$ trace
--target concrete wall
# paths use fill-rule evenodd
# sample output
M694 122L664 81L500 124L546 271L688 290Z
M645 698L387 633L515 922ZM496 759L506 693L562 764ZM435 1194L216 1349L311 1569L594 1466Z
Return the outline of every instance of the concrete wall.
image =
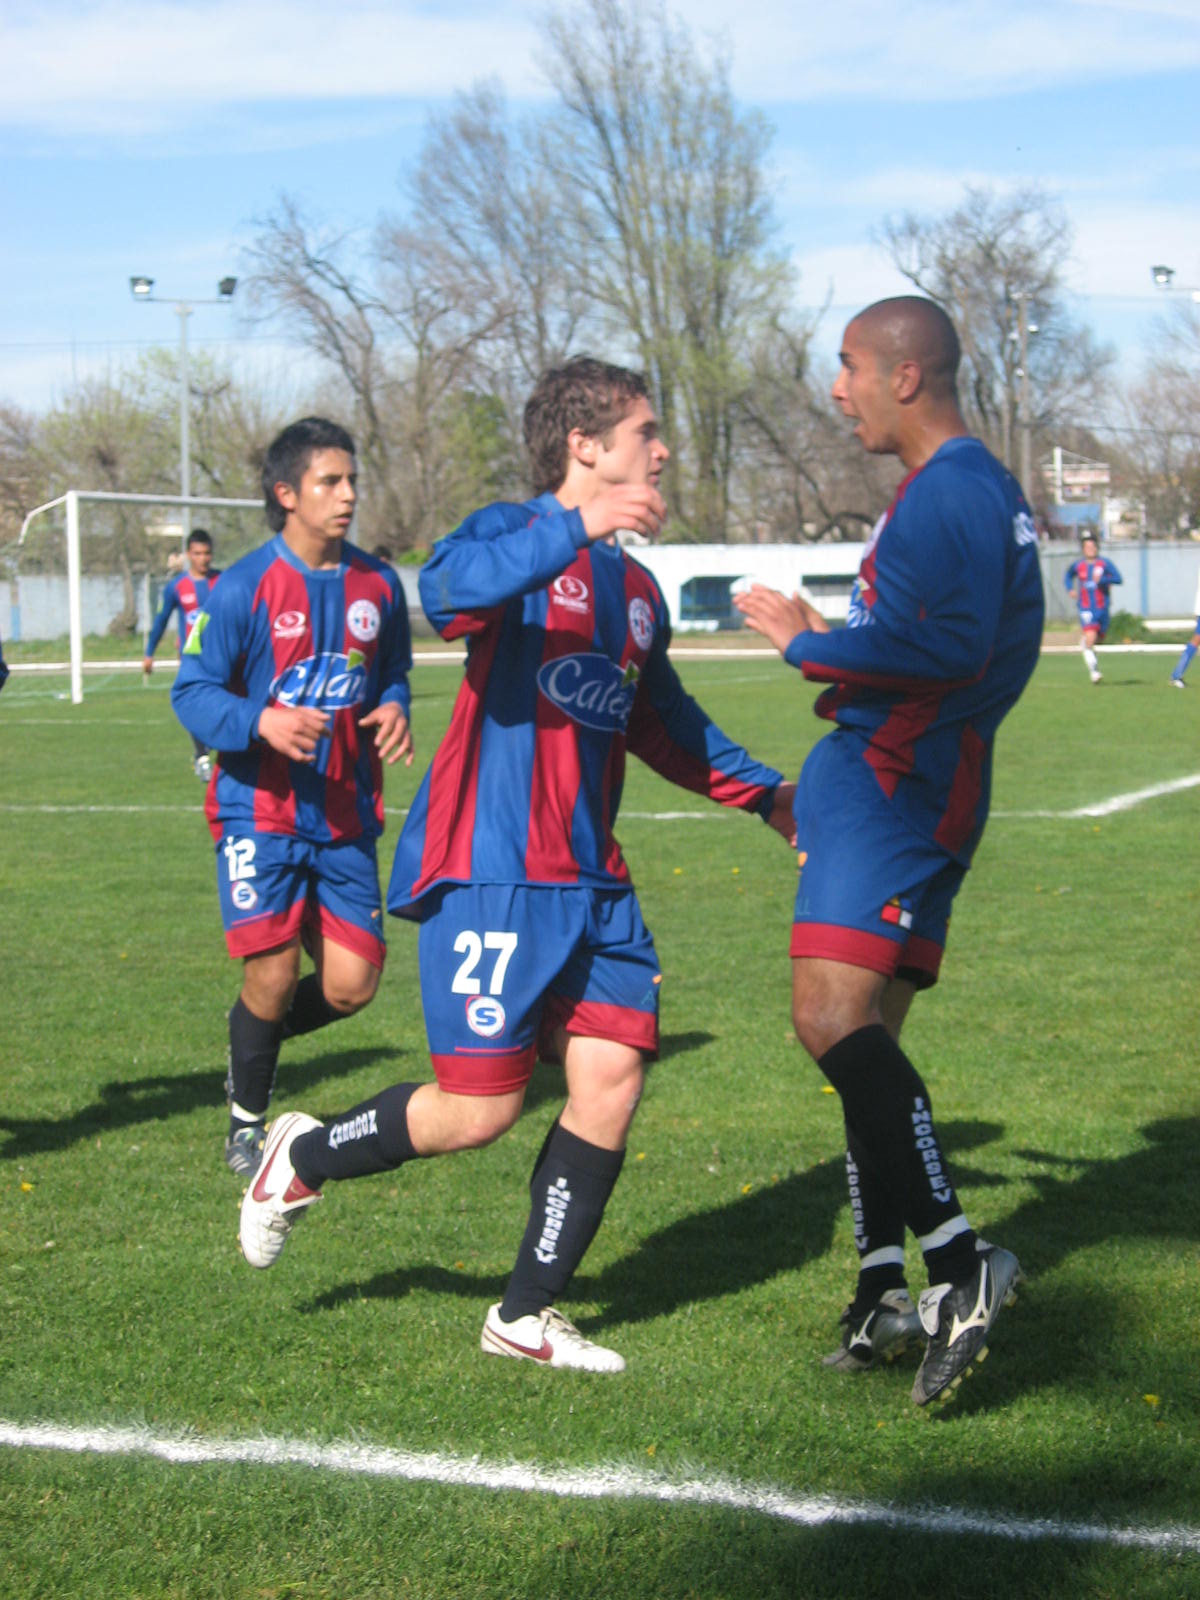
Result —
M864 547L858 543L834 545L645 545L630 552L653 572L664 592L677 632L710 631L740 625L731 604L730 585L744 578L790 593L802 587L830 620L842 620ZM1193 617L1200 566L1200 543L1155 541L1149 544L1106 542L1103 549L1121 572L1125 583L1114 594L1113 606L1147 618ZM66 576L38 575L0 580L0 637L12 640L65 639L69 630ZM103 634L122 607L122 586L118 576L87 576L82 581L83 634ZM1073 620L1076 614L1066 594L1062 577L1079 548L1074 542L1045 543L1040 550L1049 620ZM397 569L417 634L431 632L421 612L414 566ZM137 591L139 641L159 604L161 581L152 581L147 602L146 586L139 580ZM173 627L169 627L159 653L175 649Z

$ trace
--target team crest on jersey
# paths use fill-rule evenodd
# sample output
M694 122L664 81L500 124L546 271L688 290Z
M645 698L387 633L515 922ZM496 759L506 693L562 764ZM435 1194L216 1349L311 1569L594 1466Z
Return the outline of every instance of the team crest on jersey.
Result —
M583 579L572 573L562 573L551 585L551 598L553 602L568 610L580 613L586 613L589 607L589 590Z
M379 632L381 619L378 607L371 600L361 599L354 602L349 608L346 615L347 627L352 636L361 642L368 642L376 638Z
M506 1015L501 1002L492 996L481 995L470 998L466 1006L466 1016L468 1025L472 1031L480 1037L493 1038L503 1032L506 1024Z
M249 882L237 881L232 886L230 891L232 903L238 911L247 912L253 910L258 902L257 892Z
M635 641L640 649L647 650L654 636L654 619L651 607L644 598L638 596L629 601L628 616L630 630Z
M292 638L301 636L306 630L308 623L307 616L303 612L291 610L280 613L275 619L271 630L276 638Z
M288 667L274 679L269 690L270 700L288 706L309 706L319 709L336 710L358 704L365 698L366 660L361 651L351 650L347 653L326 652L314 657L309 657Z
M568 655L545 663L538 672L537 681L540 692L572 720L586 727L603 732L623 731L629 720L636 691L636 680L626 682L624 669L605 655L589 653Z

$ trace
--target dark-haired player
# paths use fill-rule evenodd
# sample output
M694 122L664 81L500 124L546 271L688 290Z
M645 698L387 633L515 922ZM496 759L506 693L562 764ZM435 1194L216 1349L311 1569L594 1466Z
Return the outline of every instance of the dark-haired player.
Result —
M206 529L194 528L187 539L185 569L172 576L163 588L159 609L152 623L142 664L146 676L153 672L153 657L172 614L178 610L178 649L181 656L193 626L220 574L219 569L212 568L213 542ZM192 735L194 751L193 768L195 775L205 781L211 777L212 767L209 749L202 740Z
M395 570L345 541L358 498L354 442L345 430L324 418L306 418L285 429L269 448L262 471L266 516L275 536L227 570L191 630L171 698L181 722L219 754L205 805L216 848L218 885L229 953L243 961L243 987L229 1015L231 1120L225 1147L226 1162L238 1174L256 1172L281 1039L322 1026L365 1007L376 991L385 953L375 844L383 825L381 761L413 760L409 725L411 649L406 605ZM316 970L300 981L301 942L310 950Z
M928 1090L897 1041L913 996L938 978L950 909L983 831L989 800L993 741L1000 721L1018 698L1038 659L1044 609L1033 519L1015 480L968 431L957 402L958 339L947 315L930 300L903 296L869 306L845 330L833 396L868 452L897 455L909 472L871 537L855 586L846 628L833 631L808 603L756 586L735 600L749 622L808 678L829 685L815 709L837 725L805 760L795 802L801 869L792 933L793 1017L797 1035L842 1098L859 1273L856 1291L842 1318L842 1344L827 1363L844 1371L862 1371L924 1333L928 1342L912 1395L922 1405L958 1382L981 1351L990 1328L1021 1274L1015 1255L977 1240L954 1191L934 1126ZM921 1245L930 1284L914 1308L903 1274L906 1226Z
M619 1174L647 1060L657 1052L660 971L614 828L628 749L675 783L769 821L791 838L790 787L719 730L684 690L668 659L669 618L655 578L620 548L618 531L656 535L667 512L657 484L668 454L641 377L583 357L542 376L525 410L536 496L529 503L488 505L438 545L419 577L423 609L444 638L468 640L467 666L450 722L403 829L390 882L388 909L418 922L422 997L436 1082L398 1084L323 1126L303 1114L281 1117L271 1128L258 1178L243 1200L241 1241L251 1265L273 1265L297 1216L329 1181L388 1170L405 1161L487 1144L516 1122L539 1048L565 1066L567 1101L534 1162L528 1223L504 1297L487 1311L480 1344L488 1353L601 1372L622 1371L623 1357L586 1339L556 1307L598 1227Z
M1064 585L1077 604L1081 629L1081 649L1092 683L1098 685L1102 680L1095 647L1104 640L1109 627L1111 588L1124 582L1114 562L1099 554L1098 541L1092 533L1084 533L1081 543L1082 556L1071 564L1064 575Z

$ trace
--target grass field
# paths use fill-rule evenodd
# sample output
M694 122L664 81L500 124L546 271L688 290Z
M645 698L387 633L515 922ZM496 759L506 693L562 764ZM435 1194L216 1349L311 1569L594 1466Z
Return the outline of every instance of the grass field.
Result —
M65 680L14 676L0 698L3 1092L0 1102L0 1595L7 1597L614 1597L1169 1596L1200 1594L1200 1210L1196 1011L1200 959L1199 788L1177 788L1110 811L1098 804L1200 774L1200 689L1170 691L1165 657L1109 655L1097 690L1076 656L1046 659L1000 737L993 820L956 912L942 985L915 1005L905 1041L928 1082L971 1220L1020 1255L1030 1281L996 1328L989 1360L950 1405L931 1415L910 1405L911 1365L844 1380L821 1369L854 1277L837 1102L790 1036L786 948L795 869L769 830L680 793L632 764L620 830L664 968L662 1058L652 1069L622 1182L565 1309L630 1363L622 1378L544 1372L479 1354L482 1313L502 1289L524 1220L528 1170L561 1094L556 1072L539 1067L522 1123L494 1148L331 1190L272 1273L252 1273L235 1246L239 1184L222 1166L224 1015L239 986L219 929L212 856L185 736L169 712L170 674L89 676L83 706L64 704ZM356 1019L285 1046L275 1106L332 1114L392 1080L428 1076L411 928L396 923L379 998ZM820 730L799 677L768 658L682 662L684 680L726 728L791 773ZM446 722L459 668L446 662L414 671L418 767L389 781L385 873L401 814Z

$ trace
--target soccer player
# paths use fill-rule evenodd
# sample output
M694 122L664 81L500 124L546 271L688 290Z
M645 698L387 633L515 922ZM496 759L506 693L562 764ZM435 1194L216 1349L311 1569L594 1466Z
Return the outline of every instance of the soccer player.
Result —
M1 690L9 675L9 669L3 657L2 644L0 644L0 688Z
M1120 572L1108 558L1100 556L1096 536L1086 532L1081 541L1082 557L1071 564L1064 576L1064 586L1077 602L1082 633L1081 643L1083 655L1093 684L1102 682L1095 646L1103 641L1109 626L1110 588L1123 582Z
M913 995L937 981L951 906L983 831L989 800L993 739L1035 667L1044 619L1034 521L1014 479L967 430L955 395L959 345L949 317L928 299L901 296L866 307L846 328L833 395L866 451L897 456L909 472L873 533L854 588L847 627L832 632L812 605L757 585L735 600L748 622L808 678L828 685L815 710L836 724L804 763L795 798L800 870L791 940L793 1020L798 1037L842 1098L859 1273L854 1297L841 1319L842 1343L826 1365L859 1372L925 1335L927 1343L912 1395L922 1405L961 1380L1021 1274L1015 1255L976 1240L952 1184L934 1126L929 1092L898 1041ZM903 1271L906 1226L919 1240L930 1284L914 1308Z
M389 911L418 921L422 996L435 1082L398 1084L324 1125L301 1113L280 1117L270 1129L261 1172L243 1200L240 1242L252 1266L272 1266L297 1218L328 1182L391 1169L406 1161L488 1144L519 1117L537 1052L564 1063L567 1098L533 1165L528 1222L504 1296L486 1314L480 1345L486 1353L600 1372L621 1372L623 1357L586 1339L556 1307L598 1227L619 1174L647 1060L657 1053L660 970L614 829L628 750L684 788L760 816L791 838L791 787L722 732L684 691L668 657L670 617L655 579L620 547L618 532L658 533L667 511L657 485L669 453L641 376L586 357L542 375L523 414L536 494L529 503L488 505L437 545L419 578L423 609L444 639L467 639L467 665L451 721L402 830L388 892Z
M143 660L143 672L148 675L153 671L155 652L173 612L179 610L178 649L181 656L196 619L205 606L209 593L220 575L219 569L212 568L213 544L209 532L197 527L191 531L187 540L185 569L170 578L164 587L159 610L153 621ZM194 751L193 768L196 776L207 782L213 772L208 746L192 734Z
M407 610L396 572L346 541L358 495L354 443L343 427L313 416L287 427L270 446L262 470L266 517L274 536L226 571L191 630L171 697L177 714L191 732L219 753L204 807L216 846L219 897L230 956L243 960L243 987L228 1017L230 1121L224 1159L235 1173L252 1174L258 1167L281 1040L351 1015L371 1001L386 956L375 843L383 825L382 761L413 760L409 723L411 650ZM302 943L316 969L300 981Z
M1181 689L1185 688L1184 676L1192 660L1200 646L1200 578L1198 578L1197 587L1193 608L1197 615L1196 630L1183 648L1172 673L1170 681L1173 686Z

